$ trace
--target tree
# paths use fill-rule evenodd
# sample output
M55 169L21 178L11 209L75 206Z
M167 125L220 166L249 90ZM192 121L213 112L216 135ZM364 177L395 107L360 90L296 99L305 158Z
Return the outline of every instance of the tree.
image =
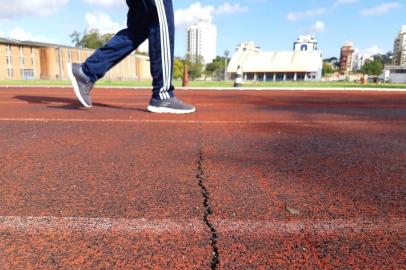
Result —
M330 63L326 62L323 62L322 75L322 76L326 76L331 74L333 73L333 69Z
M211 77L215 80L223 80L224 78L225 72L225 68L226 58L224 57L217 56L216 59L213 60L213 62L206 65L205 73L206 77ZM227 62L229 62L231 58L227 58Z
M385 54L378 54L373 56L373 59L380 62L384 65L387 65L392 63L393 52L389 52Z
M184 60L183 60L180 58L175 58L174 63L174 68L173 75L174 79L178 80L183 78L184 68Z
M97 49L105 45L114 35L109 33L102 35L100 33L97 29L93 29L88 31L84 31L82 35L79 31L74 31L70 36L72 43L77 47L82 48Z
M367 60L361 69L362 73L370 75L379 76L382 72L384 68L384 64L380 61L379 60L375 60L371 61L372 60Z
M82 36L80 32L78 31L74 31L73 33L68 36L70 37L72 42L75 46L76 47L81 47L81 43L82 37L80 36Z
M188 71L190 79L194 80L198 78L202 77L203 71L203 66L204 68L203 61L203 57L201 56L196 57L191 55L187 55L185 58L185 62L188 67Z
M338 58L336 57L329 57L331 58L327 58L322 61L325 62L329 63L332 69L335 70L339 69L339 66L340 62Z

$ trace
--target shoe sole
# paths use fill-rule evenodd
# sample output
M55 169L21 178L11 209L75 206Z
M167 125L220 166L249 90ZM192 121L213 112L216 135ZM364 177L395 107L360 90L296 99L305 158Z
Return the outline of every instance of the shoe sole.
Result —
M186 114L193 113L197 110L194 108L190 110L181 110L164 107L158 107L149 105L147 109L150 112L157 113L161 113L178 114Z
M83 98L79 90L79 87L76 78L73 73L73 70L72 63L68 63L67 66L68 75L72 84L74 91L75 94L77 98L85 108L91 108L92 106L86 103Z

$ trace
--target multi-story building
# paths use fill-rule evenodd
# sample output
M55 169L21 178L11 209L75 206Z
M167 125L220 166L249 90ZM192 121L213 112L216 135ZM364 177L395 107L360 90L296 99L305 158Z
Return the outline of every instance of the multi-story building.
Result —
M361 70L362 66L363 66L364 58L361 54L361 51L359 49L355 48L354 47L353 59L352 63L353 61L352 69L353 71L357 71Z
M406 65L406 25L405 25L401 27L401 30L394 43L393 60L393 65Z
M33 79L40 78L41 74L40 52L40 48L34 44L29 44L32 46L26 46L23 44L16 42L6 42L2 39L0 39L0 57L2 64L0 64L0 79Z
M294 51L317 51L318 49L318 43L314 35L307 35L305 36L299 36L297 39L294 43Z
M41 79L56 80L60 79L64 80L68 79L66 65L68 62L79 63L84 62L94 51L89 49L35 42L13 40L0 38L0 63L3 62L0 66L0 80L20 80ZM150 63L148 57L133 53L107 73L104 80L133 80L150 79Z
M343 47L341 48L340 61L340 70L341 74L346 75L347 75L352 72L353 68L353 59L355 50L352 42L347 41Z
M186 55L190 57L194 62L201 57L204 64L207 64L211 62L216 58L217 27L210 22L212 21L201 21L187 28L186 32Z
M393 60L393 65L386 65L384 73L385 75L385 80L394 83L406 83L406 24L400 28L402 29L396 38L394 43Z

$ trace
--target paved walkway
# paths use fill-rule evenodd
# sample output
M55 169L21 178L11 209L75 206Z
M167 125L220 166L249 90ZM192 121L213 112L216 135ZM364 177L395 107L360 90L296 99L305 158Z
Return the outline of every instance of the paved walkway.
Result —
M95 107L90 110L81 109L68 89L0 88L0 269L280 269L356 269L403 269L406 259L406 92L291 91L179 91L179 97L198 106L198 113L184 116L156 115L145 112L149 91L97 89L94 97Z

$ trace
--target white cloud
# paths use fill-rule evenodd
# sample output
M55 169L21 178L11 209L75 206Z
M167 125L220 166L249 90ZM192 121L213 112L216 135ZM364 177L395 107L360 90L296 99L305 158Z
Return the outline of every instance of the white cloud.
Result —
M26 31L19 27L16 27L10 31L6 37L9 38L23 41L27 41L46 42L50 43L54 42L53 40L43 36L37 35L35 35Z
M335 7L339 7L337 6L348 4L352 4L359 1L360 0L336 0L333 5Z
M381 4L381 5L373 7L368 9L362 10L360 14L365 17L379 15L385 14L391 10L396 9L401 7L401 4L397 2L391 2L389 3Z
M87 25L87 30L96 29L98 29L101 34L111 33L115 33L124 28L126 26L123 24L121 24L113 21L109 15L102 13L95 13L87 12L85 16L86 21Z
M381 49L379 46L375 45L374 45L370 47L362 50L360 50L361 54L364 58L369 58L374 55L379 54L384 54L385 52L385 50Z
M301 12L290 12L286 17L286 19L290 21L294 21L302 19L309 18L321 15L325 13L327 9L323 8L314 8L316 9L312 9Z
M5 37L4 31L3 33L0 29L0 37Z
M324 22L322 21L316 21L312 28L314 32L321 32L325 31L326 27Z
M175 11L175 24L177 27L188 26L193 24L200 20L212 20L212 15L216 9L212 6L202 6L200 2L197 2L185 9L180 9Z
M85 0L86 3L91 4L97 5L108 8L122 8L126 7L126 4L124 0Z
M220 15L246 12L248 9L237 4L224 3L223 5L216 7L211 5L203 6L200 2L196 2L188 7L188 8L176 10L175 13L175 23L176 27L185 27L194 24L200 20L204 20L211 21L215 18L213 17Z
M71 0L28 0L30 1L22 0L12 0L14 1L6 0L0 0L0 18L10 19L18 17L19 18L23 16L47 16L55 12L68 3Z
M240 4L236 4L224 3L223 5L218 7L215 12L217 16L218 15L227 14L239 13L243 13L248 11L248 9L249 8L240 6Z
M314 34L318 33L323 32L326 30L326 26L324 22L317 20L312 26L307 29L305 29L305 33L310 34Z

